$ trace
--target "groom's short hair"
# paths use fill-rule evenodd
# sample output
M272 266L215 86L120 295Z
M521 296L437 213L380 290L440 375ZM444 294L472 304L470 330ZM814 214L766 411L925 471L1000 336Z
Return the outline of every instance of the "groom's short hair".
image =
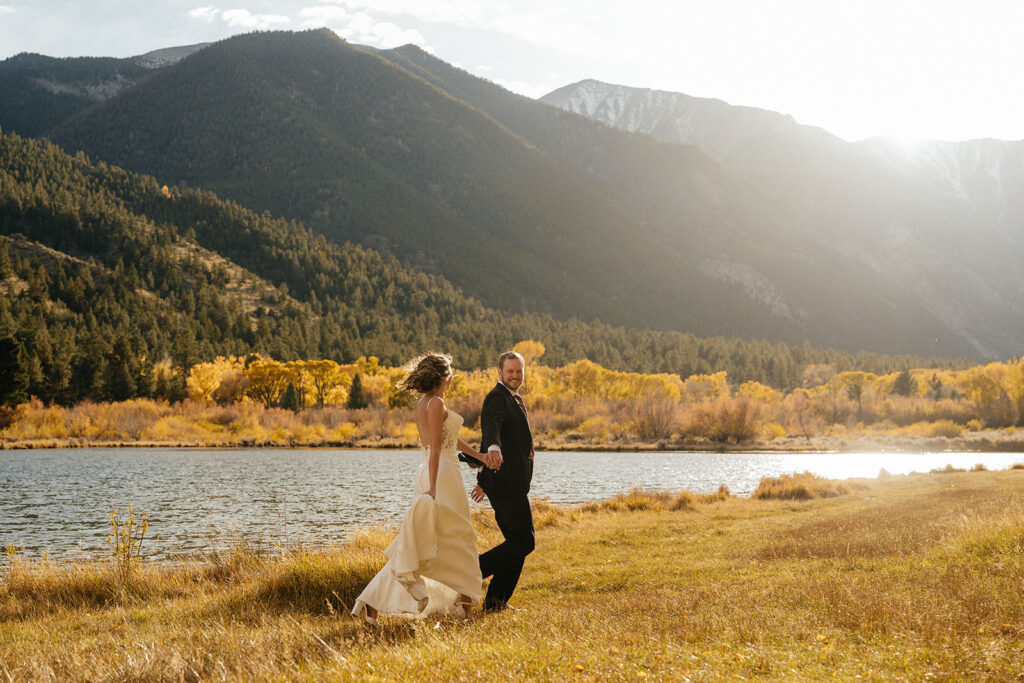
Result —
M519 360L525 369L525 358L519 353L515 351L506 351L499 356L498 363L499 371L503 370L504 363L508 360L514 358Z

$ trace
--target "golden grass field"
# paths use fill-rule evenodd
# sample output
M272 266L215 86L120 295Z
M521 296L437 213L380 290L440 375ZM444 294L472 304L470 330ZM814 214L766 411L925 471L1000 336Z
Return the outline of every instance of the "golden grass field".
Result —
M521 611L475 616L472 620L383 618L380 627L368 630L344 612L380 564L393 531L370 528L341 546L291 549L264 556L244 547L174 565L139 564L126 578L106 559L56 564L11 556L0 581L0 681L115 680L745 680L1020 680L1024 674L1024 469L1002 471L946 472L831 483L806 475L769 481L750 499L716 494L632 492L613 500L572 508L536 503L537 549L528 559L514 602ZM482 549L498 538L486 512L476 519Z

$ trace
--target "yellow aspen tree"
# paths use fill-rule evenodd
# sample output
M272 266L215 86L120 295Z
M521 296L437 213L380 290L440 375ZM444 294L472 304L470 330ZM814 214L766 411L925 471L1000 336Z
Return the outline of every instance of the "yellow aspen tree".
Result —
M298 360L285 363L285 368L288 375L288 382L294 385L299 399L299 405L303 407L310 404L312 400L313 386L307 367L311 361Z
M186 380L189 396L194 400L211 403L218 398L217 393L226 377L241 372L245 362L234 356L225 357L219 356L214 361L196 364L192 367Z
M189 397L193 400L206 403L213 403L212 394L220 384L220 373L216 366L215 362L207 362L194 364L190 370L186 382Z
M1015 408L1015 424L1019 425L1024 424L1024 358L1019 358L1009 362L1004 381L1005 392L1013 403Z
M685 398L690 401L706 401L729 395L726 371L722 371L710 375L704 374L691 375L685 382L683 387Z
M311 388L311 397L316 406L323 407L332 391L342 384L344 375L339 364L331 360L306 361L305 368Z
M868 373L857 371L845 372L838 374L836 379L842 391L848 399L856 403L857 407L857 419L860 420L863 412L863 402L865 389L870 383Z
M747 381L742 384L737 391L738 395L766 404L776 404L781 403L784 397L782 393L768 386L755 381Z
M259 358L249 364L245 374L249 381L249 385L246 390L246 395L262 403L269 408L278 402L289 381L289 374L284 364L276 360Z
M601 392L601 386L607 373L600 365L588 360L580 360L568 366L568 384L575 397L580 398L587 396L598 396Z
M375 356L363 356L358 358L355 365L358 373L370 376L379 374L384 371L380 365L379 358Z
M513 350L521 354L526 362L527 366L531 366L535 364L539 358L543 356L546 350L543 343L532 340L522 340L513 347Z

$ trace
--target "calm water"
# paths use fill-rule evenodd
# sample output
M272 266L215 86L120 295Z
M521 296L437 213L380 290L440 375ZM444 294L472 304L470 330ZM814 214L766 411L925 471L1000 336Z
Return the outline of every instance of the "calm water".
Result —
M46 552L59 557L106 550L110 505L149 512L150 528L143 554L155 559L227 545L237 535L267 543L329 542L343 539L352 529L372 523L397 523L411 499L412 480L423 455L417 451L248 449L228 450L158 449L50 449L0 452L0 545L17 544L30 556ZM1024 454L795 454L773 453L734 454L680 453L537 453L532 494L565 504L608 498L637 486L650 489L712 491L723 483L737 495L749 495L762 477L807 470L829 477L876 476L882 466L894 475L952 465L966 469L980 462L990 469L1003 469L1024 460ZM464 467L468 491L474 476Z

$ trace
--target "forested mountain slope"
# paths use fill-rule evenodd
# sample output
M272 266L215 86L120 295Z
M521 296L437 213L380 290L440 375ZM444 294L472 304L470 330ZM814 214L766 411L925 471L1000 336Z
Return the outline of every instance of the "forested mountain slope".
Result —
M523 339L534 338L547 345L546 363L562 364L585 357L612 368L689 374L726 370L734 383L752 379L783 388L796 386L807 363L831 363L840 369L860 368L880 372L926 364L922 359L845 353L806 346L793 348L767 342L717 338L701 339L684 333L626 329L600 324L498 312L463 294L442 277L425 275L365 247L334 244L297 223L257 214L205 191L164 187L154 179L67 154L53 144L2 132L0 150L0 337L14 337L22 347L31 376L31 393L47 401L181 395L183 376L192 364L222 354L262 353L283 360L320 357L349 362L360 355L376 355L392 365L429 348L451 352L460 367L488 367L498 352Z
M148 76L152 71L175 63L206 46L200 44L157 50L130 58L105 58L99 57L57 58L23 52L0 63L0 123L7 131L30 137L42 136L55 126L82 111L114 96Z
M230 39L203 50L55 129L50 136L69 150L84 149L94 157L152 175L167 183L203 187L254 209L297 219L336 242L357 241L393 254L426 270L442 273L468 292L497 307L636 323L652 320L678 290L667 277L641 277L652 269L669 275L679 263L678 256L661 257L652 240L623 229L629 222L593 188L576 181L546 157L488 117L372 53L352 47L325 31L296 34L259 34Z
M94 158L155 176L161 183L206 188L253 209L298 220L336 244L353 241L393 255L423 271L440 274L492 308L682 331L823 344L844 348L943 355L999 355L1011 346L1003 330L987 319L952 319L901 275L850 257L860 238L843 226L824 226L807 206L730 168L693 146L660 142L648 136L621 132L508 92L411 48L380 52L350 46L326 31L242 35L207 47L51 129L47 135L69 150L84 149ZM852 241L836 241L837 230Z

